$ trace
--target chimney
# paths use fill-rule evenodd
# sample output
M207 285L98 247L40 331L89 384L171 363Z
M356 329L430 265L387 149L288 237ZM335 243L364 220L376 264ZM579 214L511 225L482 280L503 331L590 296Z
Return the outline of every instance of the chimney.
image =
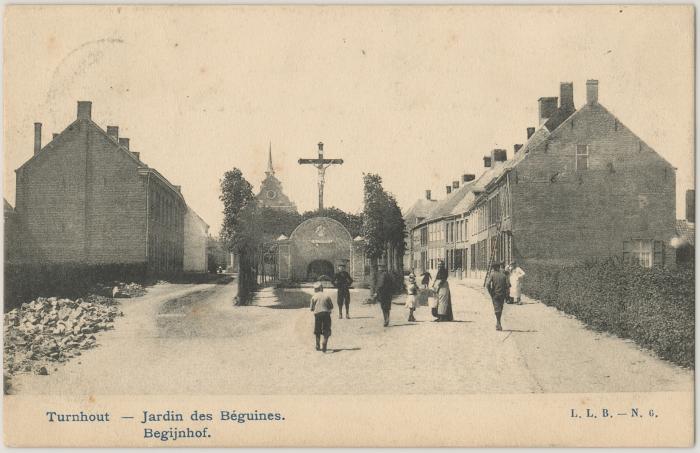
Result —
M523 144L515 144L514 147L514 154L517 154L523 146Z
M58 138L59 133L53 133L52 136L52 140L56 139L57 136Z
M447 185L446 188L446 193L448 194L452 193L451 192L452 187L449 185Z
M139 159L140 161L140 153L138 152L131 152L133 156L134 155L138 161Z
M575 109L574 105L573 90L573 82L560 82L560 108L565 111L573 112Z
M507 159L507 153L505 149L494 149L491 154L492 160L492 165L496 162L505 162Z
M106 133L107 131L107 135L114 139L116 141L118 141L118 133L119 129L118 126L107 126Z
M426 190L425 193L425 199L427 200L431 200L431 190Z
M558 97L543 97L538 100L539 104L539 115L540 125L544 124L547 120L553 116L556 111L558 107Z
M527 130L527 139L531 138L534 134L536 129L534 128L536 127L528 127Z
M42 123L36 122L34 124L34 155L38 154L40 152L41 148L41 135Z
M91 120L91 107L92 103L89 101L78 101L77 106L78 104L77 111L77 119L84 119Z
M129 138L118 138L119 145L120 145L128 150L129 150L129 142L130 142Z
M465 183L466 183L475 179L475 175L473 174L463 174L462 177L462 182Z
M458 180L454 181L453 180L452 185L453 189L458 189L460 184Z
M695 190L686 190L686 220L690 223L694 223L695 213Z
M587 80L586 85L586 94L587 104L591 105L598 103L598 80Z
M487 168L491 167L491 156L485 156L483 157L484 163L484 167Z

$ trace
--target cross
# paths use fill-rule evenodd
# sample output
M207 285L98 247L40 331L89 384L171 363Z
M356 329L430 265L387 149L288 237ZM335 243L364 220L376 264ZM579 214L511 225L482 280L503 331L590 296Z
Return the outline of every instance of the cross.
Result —
M319 211L323 209L323 189L325 181L325 172L328 167L335 164L342 165L343 163L343 159L324 159L323 154L323 142L318 142L318 159L306 159L302 158L298 160L298 164L310 164L317 168L318 172L319 207Z

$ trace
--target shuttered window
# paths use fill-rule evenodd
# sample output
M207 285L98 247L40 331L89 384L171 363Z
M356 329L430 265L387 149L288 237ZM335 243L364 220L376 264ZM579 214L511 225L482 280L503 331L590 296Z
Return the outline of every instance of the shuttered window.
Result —
M654 245L653 251L654 249L653 264L655 266L663 266L664 260L664 245L663 241L654 241Z

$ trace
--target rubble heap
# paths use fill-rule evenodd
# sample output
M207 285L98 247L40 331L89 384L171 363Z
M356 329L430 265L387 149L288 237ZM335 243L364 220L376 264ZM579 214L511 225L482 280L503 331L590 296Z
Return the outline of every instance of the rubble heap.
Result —
M138 297L147 293L143 286L137 283L112 282L112 285L98 284L91 289L91 293L108 297L114 297L127 298Z
M143 286L137 283L128 283L130 284L123 283L119 283L118 288L117 297L138 297L147 293Z
M5 314L4 323L4 372L6 376L19 372L34 372L38 374L48 374L47 365L51 362L64 362L70 358L81 355L81 351L96 346L96 332L113 328L113 322L117 316L123 316L113 299L101 296L91 295L86 299L39 298Z

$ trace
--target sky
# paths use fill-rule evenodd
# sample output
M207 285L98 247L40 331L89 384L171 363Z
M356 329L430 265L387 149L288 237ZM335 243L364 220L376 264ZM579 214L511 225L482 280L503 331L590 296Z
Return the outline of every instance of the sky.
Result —
M599 101L677 169L677 217L684 217L684 192L694 186L693 7L630 6L626 7L520 6L304 7L8 6L5 19L4 114L4 197L14 205L15 171L33 154L33 122L43 122L43 144L75 120L77 100L92 100L92 118L99 126L117 125L142 160L181 187L186 201L218 233L222 219L219 182L225 171L238 166L257 191L264 176L270 141L277 178L302 212L317 206L316 170L296 163L300 157L316 157L318 141L325 142L325 157L344 159L345 163L327 170L324 204L357 213L362 209L362 173L381 174L385 186L405 209L430 188L436 199L444 196L445 186L462 174L482 172L482 157L494 148L506 148L510 159L514 143L524 143L528 126L537 126L537 98L558 95L560 81L573 81L576 107L585 104L585 80L599 79Z

